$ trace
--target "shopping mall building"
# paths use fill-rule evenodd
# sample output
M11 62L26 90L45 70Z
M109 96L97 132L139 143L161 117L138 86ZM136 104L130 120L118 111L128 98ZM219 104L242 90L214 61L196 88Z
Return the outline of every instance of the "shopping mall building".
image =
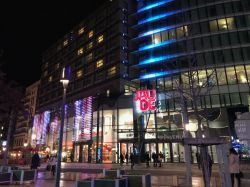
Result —
M189 123L191 134L195 135L197 128L197 123L194 113L194 106L198 106L198 111L203 111L202 120L202 126L215 136L219 136L237 138L234 129L235 113L249 111L250 55L250 2L245 0L138 0L113 0L105 3L62 38L55 43L44 53L37 113L34 118L33 126L32 145L39 147L40 152L55 153L58 146L58 142L63 89L60 80L62 68L66 66L71 68L71 77L67 92L65 110L65 120L63 142L63 156L73 155L75 162L100 162L104 163L119 162L119 155L132 152L142 157L146 151L164 154L164 162L184 162L182 106L181 108L178 83L185 83L183 90L192 90L193 84L190 78L190 74L195 75L196 86L210 87L207 92L203 92L194 100L185 100L185 105L188 110ZM215 146L210 146L209 151L214 161L217 162ZM192 146L192 155L194 163L197 147Z

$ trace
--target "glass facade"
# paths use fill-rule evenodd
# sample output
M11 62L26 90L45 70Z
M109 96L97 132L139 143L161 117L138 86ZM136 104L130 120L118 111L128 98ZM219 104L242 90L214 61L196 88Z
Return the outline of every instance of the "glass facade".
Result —
M119 162L119 155L134 152L137 159L144 160L143 156L147 150L150 154L163 152L165 162L185 162L185 156L183 142L183 126L181 97L178 91L180 84L185 92L189 94L194 86L201 89L197 99L186 99L185 105L188 113L188 128L192 136L195 136L198 126L197 116L194 115L194 110L201 111L201 126L208 132L204 136L214 135L227 137L236 136L233 130L234 113L247 110L249 106L250 64L250 4L248 0L233 1L211 0L175 0L171 1L157 0L137 0L128 3L136 7L131 18L125 17L126 8L121 9L121 27L111 27L105 32L98 32L98 28L85 28L78 34L83 35L87 34L87 41L83 46L79 44L74 53L79 57L73 63L75 75L83 68L82 75L74 79L69 90L70 95L75 95L68 104L66 126L64 132L64 150L67 154L74 153L74 162L92 162L115 163ZM56 150L58 138L58 126L60 122L60 118L56 111L49 111L49 119L46 123L34 121L35 127L40 129L42 140L35 144L49 146L52 150ZM139 112L137 107L133 100L136 87L142 89L155 89L157 94L156 111ZM217 162L216 147L211 145L208 150L214 162ZM129 27L126 21L133 23L132 28L135 32L130 41L127 37ZM193 145L190 149L192 156L192 162L197 163L195 154L200 148ZM42 106L46 105L47 90L45 85L41 95L46 97L41 98ZM44 68L46 84L51 73L46 65ZM115 78L119 83L119 95L115 95L113 91L116 87ZM105 90L106 99L101 99L100 90ZM44 118L42 111L36 119L38 121ZM71 40L63 40L66 46L70 45ZM121 1L122 7L129 7L125 1ZM112 34L122 35L122 39ZM124 82L128 77L132 82ZM115 51L115 53L109 52L109 48ZM130 47L131 54L126 51ZM107 17L112 17L110 11ZM121 91L125 87L125 94ZM99 51L104 51L101 56ZM57 92L56 96L61 96ZM102 49L103 44L106 48Z

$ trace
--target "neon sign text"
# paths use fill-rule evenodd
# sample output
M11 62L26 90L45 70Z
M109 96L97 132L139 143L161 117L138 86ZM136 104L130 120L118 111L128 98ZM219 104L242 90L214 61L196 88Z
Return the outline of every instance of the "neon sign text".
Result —
M157 107L156 106L155 104L156 100L156 91L154 88L153 90L149 91L151 90L136 90L136 95L134 99L134 101L139 102L140 102L140 109L141 111L145 111L149 110L151 111L155 111Z

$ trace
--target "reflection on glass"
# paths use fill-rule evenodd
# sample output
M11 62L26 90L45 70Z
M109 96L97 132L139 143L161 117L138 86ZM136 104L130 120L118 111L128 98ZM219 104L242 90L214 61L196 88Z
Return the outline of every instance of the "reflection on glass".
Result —
M244 66L236 66L236 71L238 83L247 83L247 78L245 72Z
M221 85L225 85L227 83L226 79L226 75L224 69L225 68L221 68L217 69L218 84Z
M227 67L226 69L228 81L228 84L236 84L236 77L234 67Z
M227 26L226 19L218 19L218 22L219 30L227 30Z

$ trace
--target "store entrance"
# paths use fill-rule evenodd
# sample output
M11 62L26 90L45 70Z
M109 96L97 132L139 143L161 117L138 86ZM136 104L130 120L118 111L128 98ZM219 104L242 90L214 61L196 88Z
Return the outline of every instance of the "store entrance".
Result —
M81 162L86 163L91 162L91 155L89 155L90 153L91 144L87 143L78 143L74 145L74 162Z
M129 162L129 156L132 151L133 153L133 143L120 143L120 154L124 154L123 155L125 159L124 161L127 163ZM126 154L128 154L128 159L125 158Z

